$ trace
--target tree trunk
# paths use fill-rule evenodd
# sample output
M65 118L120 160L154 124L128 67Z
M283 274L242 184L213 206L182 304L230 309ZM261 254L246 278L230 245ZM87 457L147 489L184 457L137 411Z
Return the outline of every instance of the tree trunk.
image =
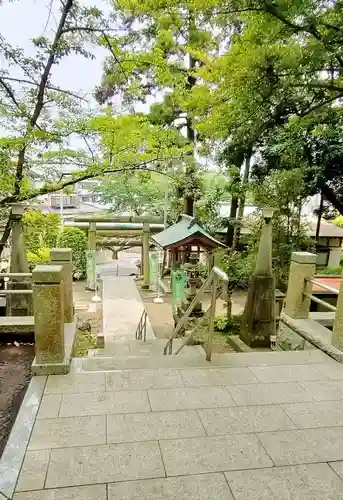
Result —
M13 222L14 222L10 215L9 215L0 243L0 258L6 245L12 230Z
M241 223L243 219L246 198L247 184L249 180L252 152L253 151L252 146L249 146L246 154L245 165L242 181L241 195L239 199L239 207L237 217L237 223L234 228L234 235L232 244L232 248L236 249L239 243L240 236L241 230Z
M324 200L323 192L321 192L320 204L318 212L318 216L316 230L316 237L315 235L316 244L318 244L320 235L320 229L322 216L323 212Z
M186 168L186 183L187 187L184 199L184 210L185 214L192 216L194 215L194 208L195 196L196 184L195 153L195 130L193 126L191 118L187 115L186 122L186 126L187 138L189 142L192 146L192 152L191 157L189 163ZM192 75L188 74L187 79L187 89L190 90L194 87L196 83L196 79ZM195 68L196 60L189 54L189 62L188 69L191 70ZM189 25L192 21L192 15L190 15Z
M233 244L234 238L235 229L235 225L237 214L239 200L238 196L232 196L231 203L229 219L229 222L226 235L226 245L231 249Z
M230 320L232 317L232 292L228 292L226 300L226 312L227 320Z

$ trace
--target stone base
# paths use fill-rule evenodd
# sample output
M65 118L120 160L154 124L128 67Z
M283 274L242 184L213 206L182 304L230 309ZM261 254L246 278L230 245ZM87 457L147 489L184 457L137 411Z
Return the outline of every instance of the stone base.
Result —
M31 371L32 375L51 375L66 374L69 372L71 363L73 346L75 338L76 328L76 319L75 316L72 323L67 323L64 325L65 347L65 355L63 361L59 363L52 362L50 363L38 364L35 357L33 362L31 366Z
M253 276L249 286L248 295L242 319L240 334L240 339L247 345L252 348L263 347L270 347L270 336L276 334L275 303L275 281L273 276Z
M246 344L240 339L238 335L228 335L226 338L227 343L232 347L234 348L236 352L252 352L253 350Z
M98 334L96 340L96 348L98 349L103 348L105 347L105 343L104 336L103 334Z

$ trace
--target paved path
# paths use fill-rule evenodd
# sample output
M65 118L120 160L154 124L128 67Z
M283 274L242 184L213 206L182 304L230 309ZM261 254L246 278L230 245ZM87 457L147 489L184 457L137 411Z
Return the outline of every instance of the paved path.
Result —
M207 363L204 356L147 356L131 359L133 369L101 371L102 357L97 372L82 373L84 359L74 360L69 375L33 377L0 464L0 500L152 500L343 500L343 367L317 349L299 352L261 352L215 355L212 363ZM107 333L131 341L142 307L134 282L127 278L105 280L105 313ZM167 360L178 361L168 367Z
M103 295L104 299L103 303L104 331L105 336L109 336L113 337L117 340L131 340L135 338L135 333L143 311L144 307L133 277L104 277L103 286ZM147 338L155 338L154 334L149 320L147 320Z

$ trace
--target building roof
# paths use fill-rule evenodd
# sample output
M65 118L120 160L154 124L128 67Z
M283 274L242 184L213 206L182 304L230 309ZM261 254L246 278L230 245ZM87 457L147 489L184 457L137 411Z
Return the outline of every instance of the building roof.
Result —
M206 248L225 247L225 245L211 236L197 221L195 218L187 215L182 215L179 221L175 224L169 227L163 231L153 236L152 238L156 243L159 246L163 248L168 248L191 244L198 245Z
M343 229L322 219L320 226L320 232L319 236L323 238L343 238ZM316 234L317 222L317 218L312 218L304 220L308 223L309 228L308 231L308 235L314 238Z

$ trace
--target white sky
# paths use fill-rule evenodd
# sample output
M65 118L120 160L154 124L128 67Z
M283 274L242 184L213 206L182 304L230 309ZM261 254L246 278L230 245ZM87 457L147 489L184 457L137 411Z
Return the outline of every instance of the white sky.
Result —
M30 41L31 38L44 34L48 36L53 35L52 31L56 26L56 18L58 21L58 12L59 0L53 0L52 14L49 19L49 10L50 0L15 0L13 3L8 0L3 0L4 2L0 9L0 32L11 45L22 47L28 55L33 55L33 45ZM76 92L81 90L83 94L92 93L96 85L100 83L102 72L103 62L106 55L106 51L101 49L92 47L92 51L97 57L93 60L86 59L81 56L73 55L65 57L59 65L54 65L52 73L52 80L54 84ZM95 5L102 10L106 10L106 2L103 0L82 0L81 4L88 5ZM0 54L0 65L5 64Z

